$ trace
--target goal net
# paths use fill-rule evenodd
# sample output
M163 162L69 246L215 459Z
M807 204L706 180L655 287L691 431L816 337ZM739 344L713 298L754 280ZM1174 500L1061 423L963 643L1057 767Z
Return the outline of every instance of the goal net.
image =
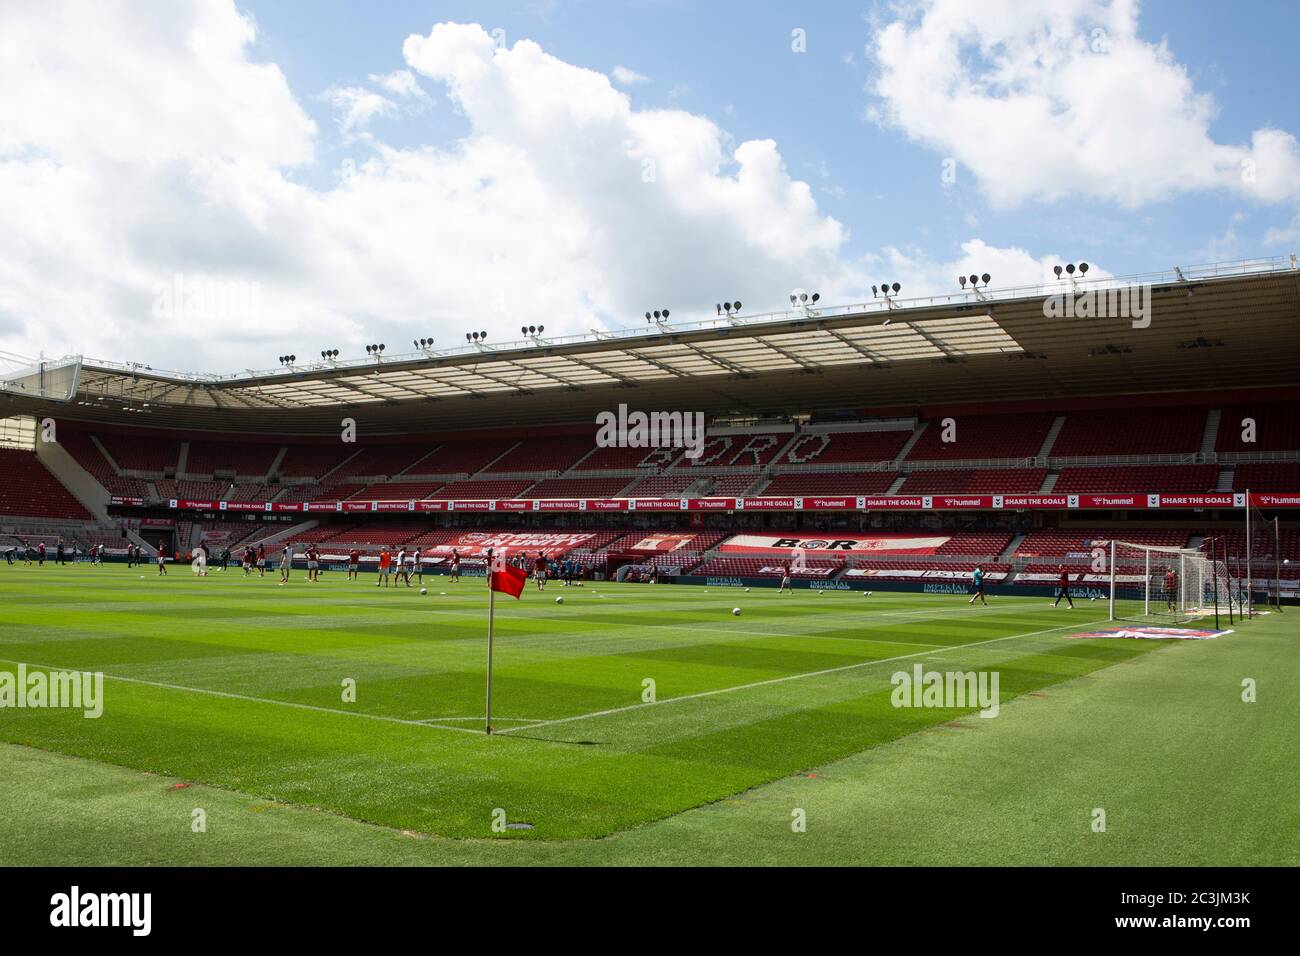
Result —
M1196 549L1148 545L1112 540L1110 560L1110 619L1173 623L1189 621L1214 611L1216 585L1224 586L1221 578L1216 581L1216 568L1207 556Z

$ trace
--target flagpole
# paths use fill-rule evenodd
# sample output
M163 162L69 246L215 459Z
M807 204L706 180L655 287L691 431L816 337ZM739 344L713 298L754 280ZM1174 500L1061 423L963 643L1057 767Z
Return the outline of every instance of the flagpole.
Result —
M489 609L487 655L486 711L486 720L485 731L489 736L491 733L492 668L493 636L494 602L495 591L491 586L491 568L489 563L488 573L489 577Z

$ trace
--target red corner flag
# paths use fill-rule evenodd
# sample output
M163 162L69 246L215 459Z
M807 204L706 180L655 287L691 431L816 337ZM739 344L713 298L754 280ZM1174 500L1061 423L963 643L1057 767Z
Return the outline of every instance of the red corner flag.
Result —
M490 590L509 594L518 600L527 582L526 572L503 561L494 561L490 573Z
M486 703L485 714L485 732L491 735L493 626L494 622L494 595L499 591L519 599L528 579L525 572L508 564L503 553L494 555L489 549L488 557L489 612L488 621Z

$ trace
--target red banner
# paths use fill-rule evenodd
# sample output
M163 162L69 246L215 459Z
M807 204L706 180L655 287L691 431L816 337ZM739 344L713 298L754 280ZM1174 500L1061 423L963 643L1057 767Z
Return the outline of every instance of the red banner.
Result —
M794 511L846 511L1094 509L1137 510L1168 508L1218 509L1246 507L1246 494L1241 492L1193 494L1125 493L1071 494L855 496L775 496L687 498L442 500L266 502L209 501L170 499L168 507L175 510L253 512L375 512L507 511L520 512L642 511L651 512ZM1260 508L1300 508L1300 493L1253 493L1250 501ZM109 503L124 506L144 506L142 498L113 496Z

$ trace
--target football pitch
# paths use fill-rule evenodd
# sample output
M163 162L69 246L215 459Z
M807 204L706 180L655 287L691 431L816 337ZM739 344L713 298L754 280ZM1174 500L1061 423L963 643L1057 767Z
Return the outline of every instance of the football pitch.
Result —
M233 569L198 578L183 564L160 579L153 567L17 567L0 567L0 670L103 672L103 716L54 707L0 708L0 864L182 864L881 863L1300 864L1300 803L1293 798L1300 696L1293 611L1261 617L1216 640L1164 642L1073 638L1107 623L1104 601L1053 609L1046 598L994 597L974 608L960 595L593 584L497 599L492 736L483 734L487 598L483 578L426 577L427 596L329 572L313 585L297 570L288 586ZM894 707L891 674L923 671L997 673L1000 708L991 720L967 706ZM1243 701L1243 681L1255 682L1255 702Z

